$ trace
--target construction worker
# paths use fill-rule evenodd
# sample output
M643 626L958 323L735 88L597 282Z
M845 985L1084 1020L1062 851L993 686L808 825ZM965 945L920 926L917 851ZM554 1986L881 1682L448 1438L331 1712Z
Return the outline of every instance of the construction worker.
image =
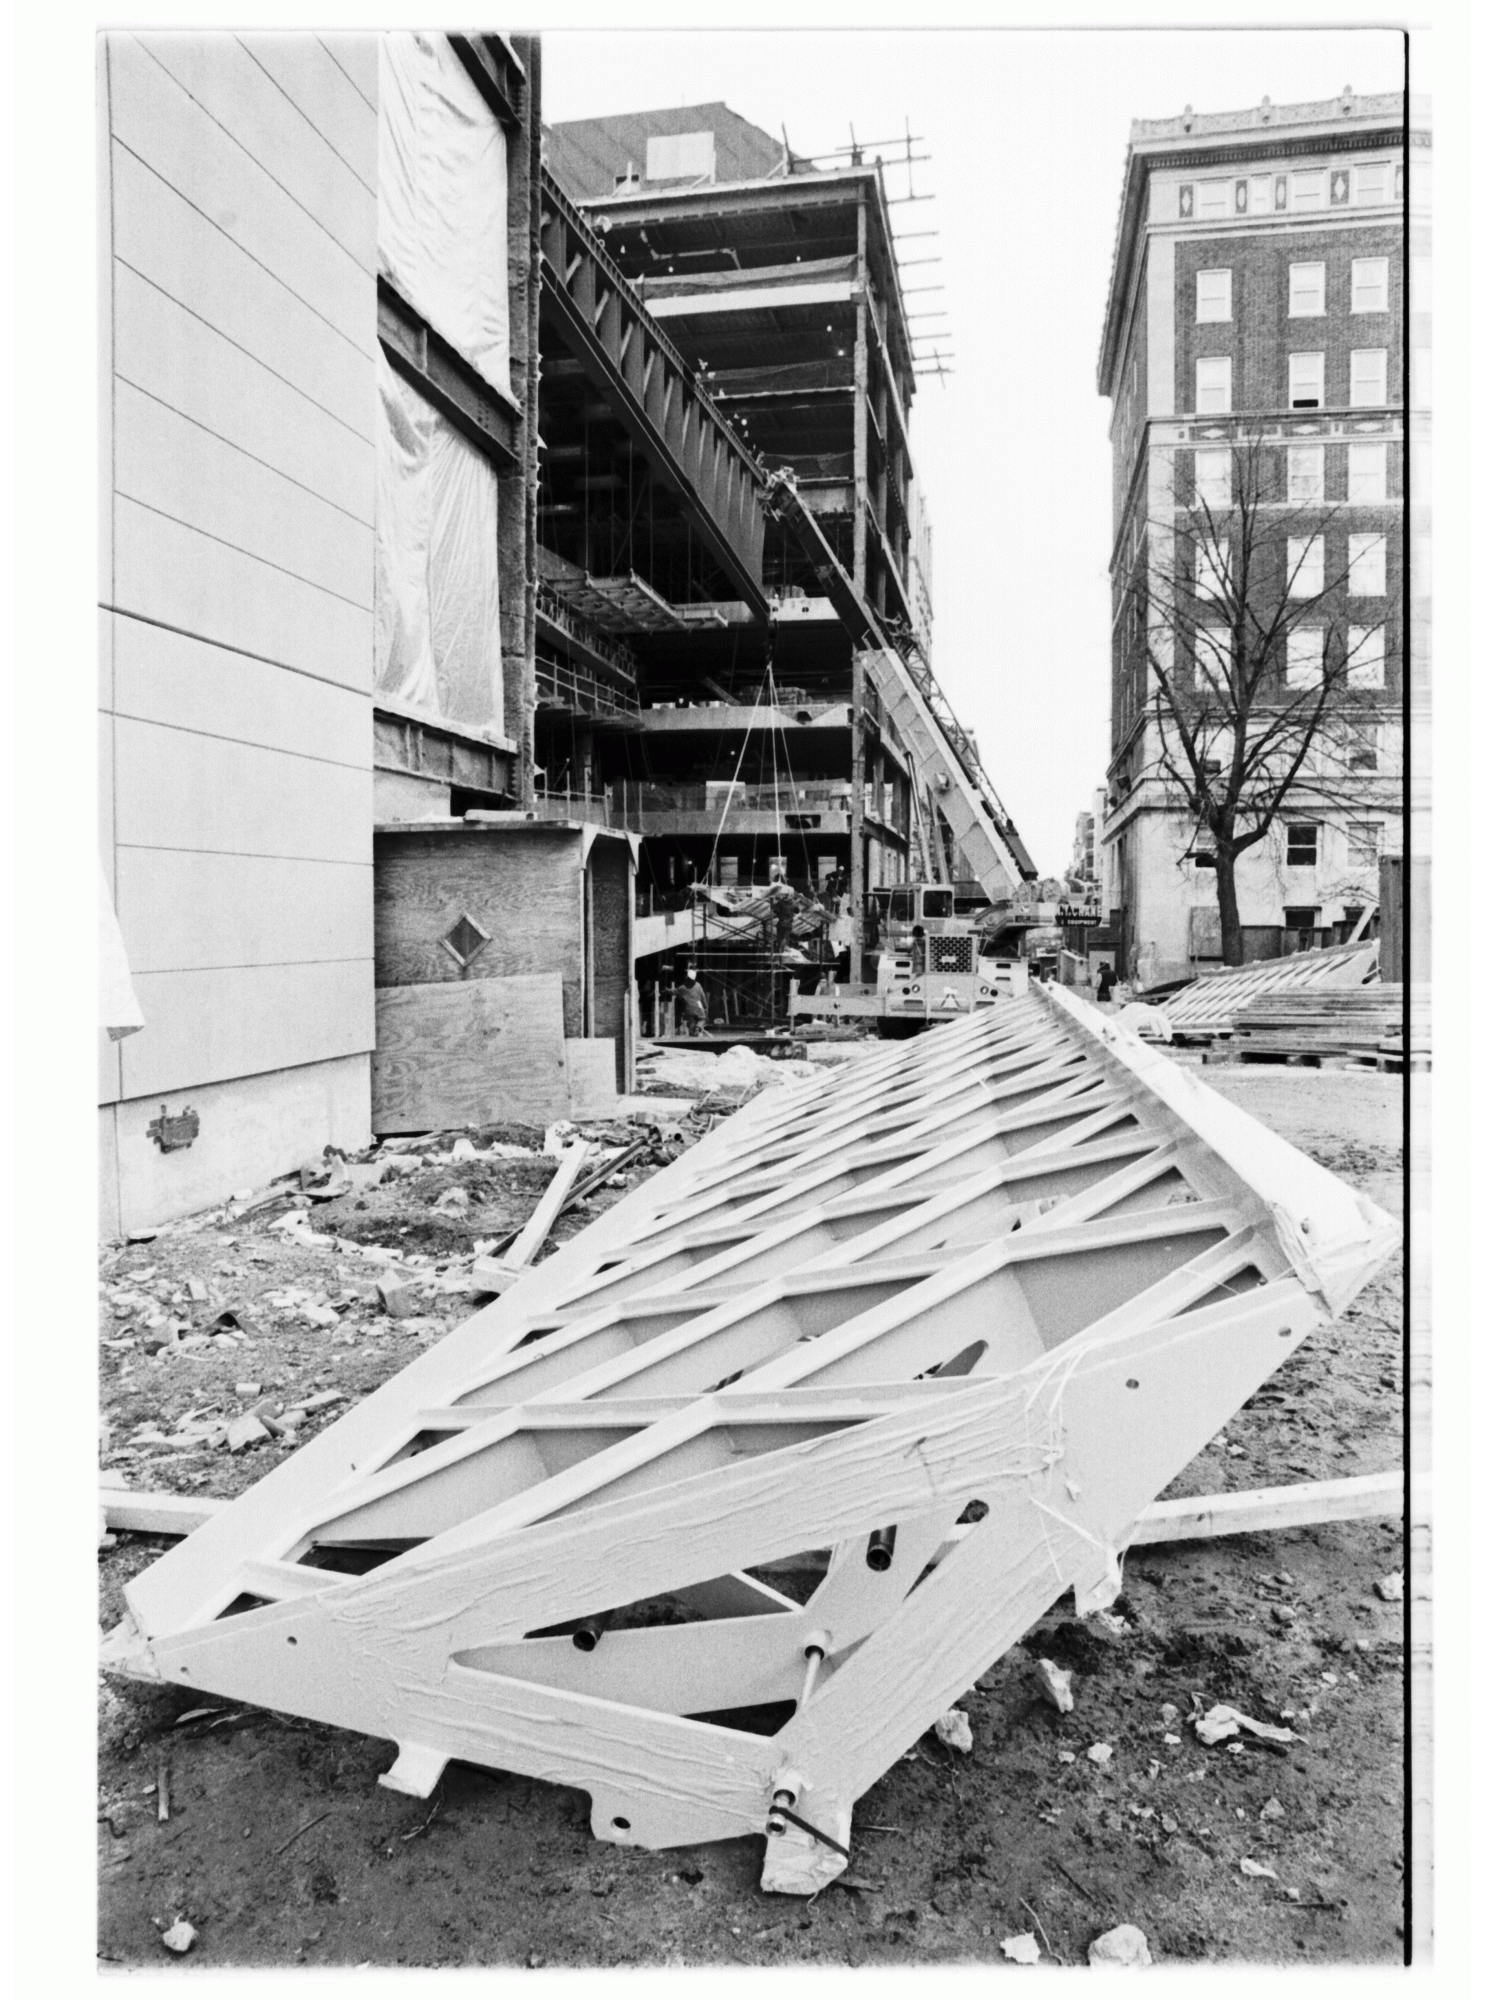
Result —
M678 1007L681 1024L689 1035L698 1036L705 1033L708 1005L707 996L692 968L685 970L682 981L676 986L674 996Z
M794 920L799 908L799 900L796 891L783 879L772 890L771 898L774 927L773 948L778 955L785 953L791 943Z
M926 936L922 924L914 924L912 932L911 957L911 972L914 977L922 976L927 970L927 951Z

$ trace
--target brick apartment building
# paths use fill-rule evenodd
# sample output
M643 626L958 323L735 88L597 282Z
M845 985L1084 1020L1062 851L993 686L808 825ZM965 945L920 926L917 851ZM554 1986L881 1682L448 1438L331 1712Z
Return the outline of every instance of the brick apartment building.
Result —
M1236 874L1245 957L1260 958L1341 939L1376 898L1378 856L1401 852L1407 354L1414 412L1425 406L1427 315L1416 311L1405 339L1408 281L1425 296L1424 229L1414 225L1408 273L1406 231L1407 142L1402 94L1357 97L1348 91L1328 101L1134 122L1100 357L1099 392L1111 400L1114 485L1110 764L1102 843L1103 905L1120 934L1123 971L1143 985L1185 975L1221 958L1215 876L1202 834L1160 767L1150 666L1150 573L1170 567L1203 500L1221 516L1241 454L1254 453L1275 532L1291 536L1288 589L1292 597L1327 590L1338 634L1297 626L1286 639L1285 683L1298 686L1323 645L1347 644L1347 785L1304 784L1291 792L1267 837L1240 857ZM1427 135L1411 132L1412 215L1424 209Z

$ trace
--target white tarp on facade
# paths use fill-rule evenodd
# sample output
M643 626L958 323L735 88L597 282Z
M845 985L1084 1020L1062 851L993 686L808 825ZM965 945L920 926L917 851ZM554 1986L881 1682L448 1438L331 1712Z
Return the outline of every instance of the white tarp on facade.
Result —
M108 1031L111 1041L118 1041L142 1028L146 1023L135 991L124 942L102 864L98 869L98 1025Z
M431 326L501 393L510 396L506 136L443 33L380 34L380 123L377 270Z
M437 410L397 375L380 349L377 360L378 438L375 688L423 715L500 739L504 733L498 577L496 473L490 463Z

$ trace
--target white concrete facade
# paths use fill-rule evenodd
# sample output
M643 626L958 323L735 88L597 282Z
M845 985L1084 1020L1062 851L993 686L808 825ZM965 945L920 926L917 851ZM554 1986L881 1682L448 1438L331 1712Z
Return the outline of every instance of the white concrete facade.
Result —
M146 1027L116 1044L100 1034L101 1206L105 1234L166 1220L286 1170L327 1143L361 1144L369 1130L369 1052L373 1046L372 847L375 261L377 126L376 42L370 37L109 34L99 40L97 91L100 221L100 845ZM162 1154L146 1131L162 1106L197 1111L201 1131L192 1146Z

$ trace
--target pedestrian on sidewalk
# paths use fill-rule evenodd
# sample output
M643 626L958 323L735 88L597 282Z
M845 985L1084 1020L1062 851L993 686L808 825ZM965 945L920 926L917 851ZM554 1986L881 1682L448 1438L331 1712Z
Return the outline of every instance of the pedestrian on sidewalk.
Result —
M1111 962L1103 960L1098 969L1096 999L1099 1004L1106 1005L1112 1001L1115 982L1115 975Z

